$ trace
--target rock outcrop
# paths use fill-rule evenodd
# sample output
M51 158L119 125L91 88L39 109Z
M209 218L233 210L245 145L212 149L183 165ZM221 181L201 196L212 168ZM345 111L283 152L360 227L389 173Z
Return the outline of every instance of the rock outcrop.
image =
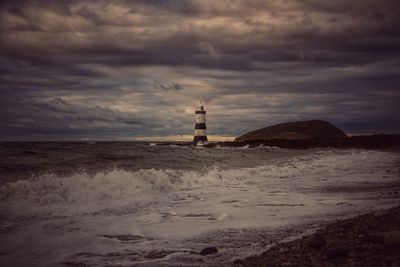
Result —
M237 137L235 141L238 142L260 140L329 140L346 139L347 135L341 130L328 122L320 120L313 120L309 121L303 121L284 123L264 128L249 132L239 137Z

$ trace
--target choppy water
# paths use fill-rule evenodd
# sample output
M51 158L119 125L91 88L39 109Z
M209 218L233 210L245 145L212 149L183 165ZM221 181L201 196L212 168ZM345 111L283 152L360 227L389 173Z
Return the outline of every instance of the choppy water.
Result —
M376 209L398 205L400 198L400 154L396 152L349 149L344 150L330 149L295 150L262 147L254 148L212 148L169 146L140 143L2 143L0 148L0 266L71 266L194 265L225 264L238 257L262 251L272 242L297 233L323 222ZM206 246L217 246L220 253L210 256L200 256L199 251Z

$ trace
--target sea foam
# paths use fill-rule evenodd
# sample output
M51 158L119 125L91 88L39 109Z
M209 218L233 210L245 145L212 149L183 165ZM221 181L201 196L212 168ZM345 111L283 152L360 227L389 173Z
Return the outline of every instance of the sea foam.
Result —
M270 161L263 165L250 168L228 169L220 169L217 165L199 170L142 169L135 172L117 169L106 172L100 172L94 175L90 175L84 172L79 172L69 176L63 177L53 174L46 174L31 180L22 180L4 185L0 187L1 209L7 213L14 213L26 215L40 211L41 215L56 214L77 214L100 211L107 209L120 209L121 207L141 205L145 203L157 201L172 192L202 188L207 192L207 187L240 185L247 184L259 184L260 188L290 188L313 187L351 183L376 179L376 173L370 169L383 170L391 167L397 158L392 154L384 152L353 150L355 151L321 151L288 159ZM386 174L386 179L392 176Z

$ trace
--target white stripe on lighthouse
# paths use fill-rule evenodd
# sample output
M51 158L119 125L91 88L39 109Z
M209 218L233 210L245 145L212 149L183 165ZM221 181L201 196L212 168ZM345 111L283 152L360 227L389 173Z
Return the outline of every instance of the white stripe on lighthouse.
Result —
M206 121L206 119L205 114L196 114L195 119L196 123L205 123Z
M204 108L204 106L198 106L196 110L195 111L195 130L193 142L197 145L198 142L207 142L208 140L206 133L206 112Z
M206 136L206 130L204 129L196 129L195 132L195 136Z

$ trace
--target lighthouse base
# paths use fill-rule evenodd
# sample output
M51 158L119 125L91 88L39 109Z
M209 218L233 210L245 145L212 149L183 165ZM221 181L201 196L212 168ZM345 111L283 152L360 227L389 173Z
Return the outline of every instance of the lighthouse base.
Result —
M196 145L197 143L202 142L207 142L208 140L207 136L194 136L193 143L194 144Z

